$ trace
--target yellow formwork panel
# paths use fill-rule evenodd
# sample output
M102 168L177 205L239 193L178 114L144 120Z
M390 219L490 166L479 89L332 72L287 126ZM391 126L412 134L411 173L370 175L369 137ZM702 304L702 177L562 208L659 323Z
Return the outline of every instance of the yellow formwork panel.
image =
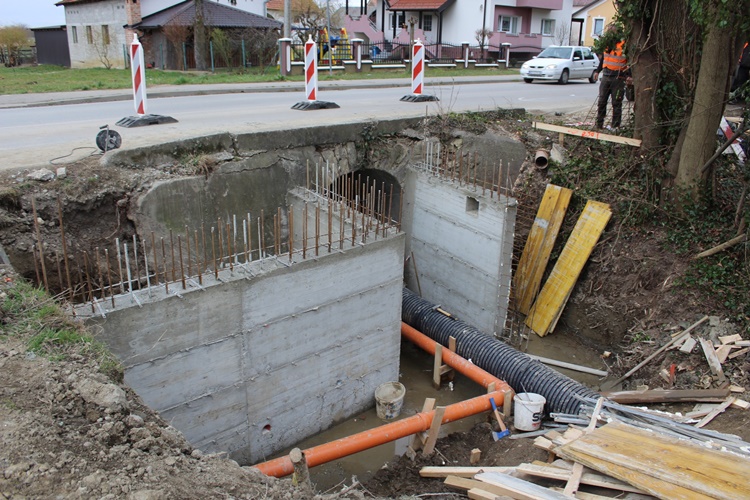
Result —
M537 214L527 239L514 277L513 286L516 309L522 313L527 314L539 290L544 271L547 265L571 198L572 190L554 185L548 184L539 207Z
M594 201L588 201L550 275L526 318L526 325L542 337L546 335L554 329L557 322L579 276L594 247L598 241L611 216L610 205Z

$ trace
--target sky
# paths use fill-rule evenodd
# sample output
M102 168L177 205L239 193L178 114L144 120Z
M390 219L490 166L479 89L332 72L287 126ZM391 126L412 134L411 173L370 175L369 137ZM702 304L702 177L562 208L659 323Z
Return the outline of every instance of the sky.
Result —
M60 25L65 24L64 7L58 7L54 5L58 0L0 0L0 26L7 25L24 24L30 28Z

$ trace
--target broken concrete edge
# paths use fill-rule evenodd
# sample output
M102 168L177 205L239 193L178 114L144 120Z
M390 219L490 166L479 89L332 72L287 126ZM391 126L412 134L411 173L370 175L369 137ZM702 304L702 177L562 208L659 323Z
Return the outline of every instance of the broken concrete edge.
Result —
M104 166L135 168L154 167L172 160L177 157L192 154L209 154L224 151L232 151L237 155L242 151L285 149L313 145L321 145L348 142L361 142L365 131L369 129L367 135L395 135L407 129L414 129L424 122L424 117L372 121L370 120L323 126L313 126L296 129L294 134L282 133L274 131L234 134L227 132L179 140L157 145L111 151L101 157L100 164ZM499 108L491 111L472 113L522 118L526 112L524 108L512 109Z

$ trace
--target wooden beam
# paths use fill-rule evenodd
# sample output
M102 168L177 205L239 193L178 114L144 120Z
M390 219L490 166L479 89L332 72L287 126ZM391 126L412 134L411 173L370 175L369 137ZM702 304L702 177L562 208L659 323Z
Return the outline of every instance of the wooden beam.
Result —
M644 491L625 482L612 478L608 476L584 471L580 480L581 484L615 490L645 494ZM532 476L563 481L568 481L573 471L572 470L564 469L551 465L522 464L517 467L517 471L524 474Z
M717 389L663 390L629 391L607 392L600 393L605 397L612 401L623 404L673 403L676 402L719 402L724 401L730 392L729 388Z
M433 368L433 386L437 389L439 389L441 385L441 376L442 356L442 352L443 346L439 343L436 342L435 349Z
M527 356L544 364L569 369L571 370L594 375L601 377L605 377L609 375L608 372L584 366L562 361L552 359L534 355L527 354Z
M569 500L569 497L539 485L509 475L490 472L485 472L474 476L480 481L498 489L490 490L499 494L504 494L520 500Z
M444 478L449 476L453 476L465 478L471 478L477 474L483 472L496 472L508 474L515 471L517 467L493 466L458 466L454 467L448 466L425 466L420 469L419 473L421 477L434 478Z
M723 372L723 369L711 341L703 339L700 339L700 343L709 366L713 374L718 378L719 382L724 382L726 378Z
M435 446L439 433L442 421L446 408L445 406L438 406L435 410L430 428L424 446L422 454L425 456L431 455L434 451Z
M555 132L587 138L628 145L637 147L641 147L641 140L617 136L598 132L567 127L537 122L533 122L533 127L541 130L545 130Z
M408 446L407 447L406 454L413 462L416 458L416 452L422 448L426 440L426 432L421 432L413 435ZM433 410L436 402L436 398L426 398L422 408L422 414Z
M706 425L717 416L724 411L736 401L736 397L732 396L728 398L723 403L719 405L704 417L699 422L695 424L695 427L701 428Z

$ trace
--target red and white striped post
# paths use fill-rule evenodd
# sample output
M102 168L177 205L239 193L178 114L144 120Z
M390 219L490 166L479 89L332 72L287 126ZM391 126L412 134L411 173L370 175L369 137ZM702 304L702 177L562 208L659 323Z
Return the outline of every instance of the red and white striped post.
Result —
M316 101L317 99L318 84L317 73L317 46L310 36L305 44L305 85L306 97L308 101Z
M132 43L130 47L131 64L131 68L133 87L134 101L136 113L140 116L146 115L146 97L145 74L145 66L144 61L143 48L136 34L134 34Z
M399 100L410 102L417 102L440 101L437 97L430 95L423 95L423 87L425 63L424 59L425 55L425 51L424 46L418 38L414 43L411 53L412 81L412 94L403 97Z
M302 110L325 109L340 108L336 103L318 100L317 46L310 36L305 44L305 87L306 101L299 102L292 106L292 109Z
M415 41L412 50L412 94L421 96L423 88L424 68L424 46L419 39Z

